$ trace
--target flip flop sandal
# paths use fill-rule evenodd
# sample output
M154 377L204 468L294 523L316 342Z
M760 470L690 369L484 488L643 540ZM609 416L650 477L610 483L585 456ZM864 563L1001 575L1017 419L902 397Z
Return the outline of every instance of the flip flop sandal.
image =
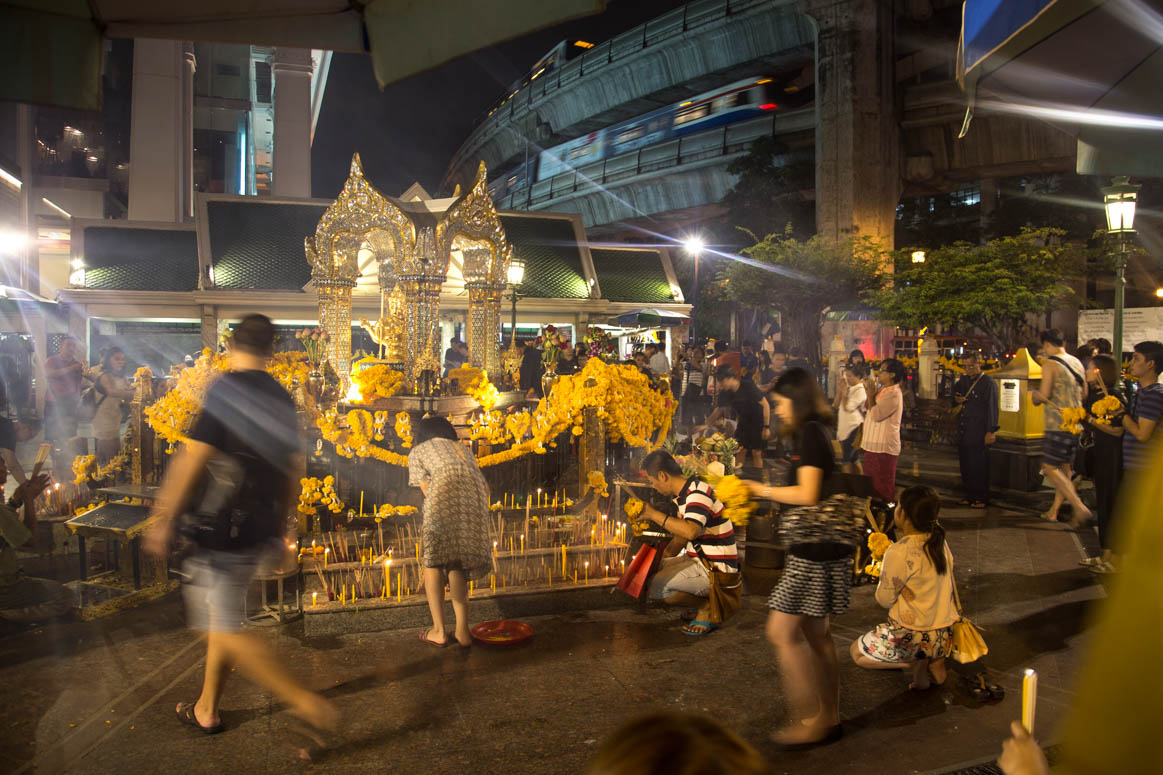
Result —
M989 695L992 700L1002 700L1005 696L1005 692L1004 688L997 684L989 681L985 673L977 673L974 679Z
M1057 516L1051 517L1048 511L1046 512L1042 512L1038 515L1040 519L1049 522L1056 523L1060 521Z
M1093 567L1101 565L1103 561L1101 557L1088 557L1079 561L1079 565L1089 567Z
M1117 571L1116 567L1112 564L1108 562L1100 560L1097 564L1092 565L1088 568L1093 573L1101 575L1107 575L1116 573Z
M975 702L984 703L990 699L990 694L984 683L984 675L970 676L961 676L960 683L962 687L972 698Z
M429 631L431 633L431 628L419 632L419 639L420 641L437 648L445 648L451 643L447 639L442 643L435 642L428 638Z
M684 634L692 636L704 636L718 629L719 625L704 621L692 619L687 625L680 629ZM706 628L700 632L689 629L696 626Z
M194 711L195 703L181 703L178 707L176 713L178 720L183 724L191 726L208 735L217 734L224 731L224 726L220 723L216 725L208 727L203 725L197 721Z

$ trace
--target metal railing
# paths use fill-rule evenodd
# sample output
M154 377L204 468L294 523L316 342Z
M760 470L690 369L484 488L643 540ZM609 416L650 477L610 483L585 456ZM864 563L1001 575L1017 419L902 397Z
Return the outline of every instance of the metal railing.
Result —
M806 107L784 113L775 113L677 138L573 169L504 196L495 203L501 210L529 210L556 199L661 170L714 158L743 153L757 138L806 131L815 128L815 107Z
M495 104L495 108L481 119L462 147L470 145L478 136L491 129L499 122L510 122L530 111L535 102L572 83L601 70L613 63L634 55L645 49L682 35L693 29L760 6L781 4L776 0L696 0L664 14L593 47L580 56L555 68L552 72L542 76L523 86L512 96ZM456 163L460 163L458 151Z

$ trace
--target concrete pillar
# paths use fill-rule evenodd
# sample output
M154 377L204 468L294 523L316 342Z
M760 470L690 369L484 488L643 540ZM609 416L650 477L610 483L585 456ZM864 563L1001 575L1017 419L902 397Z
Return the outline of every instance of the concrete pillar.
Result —
M918 369L917 373L918 385L917 396L923 399L937 399L937 380L936 353L934 349L928 348L918 356Z
M980 201L980 223L982 230L982 242L986 240L988 233L990 219L998 204L998 187L996 178L982 178L979 183Z
M272 170L274 195L279 197L310 198L311 122L311 82L313 63L310 50L279 48L272 61L272 75L274 83L274 118Z
M216 306L210 305L203 305L201 308L201 325L202 349L210 348L213 351L217 351L219 332L218 318Z
M816 57L816 212L818 233L830 239L845 239L852 235L874 237L886 248L894 247L895 209L900 197L900 138L894 98L894 29L893 4L874 0L802 0L804 12L815 21L817 32Z
M19 268L14 278L9 270L4 272L4 282L14 282L17 286L36 292L40 292L39 275L39 254L36 230L34 228L34 207L32 202L34 153L33 146L33 107L20 103L17 107L17 152L22 184L19 196L19 228L23 237L19 250Z
M134 44L134 63L131 122L129 190L129 220L181 222L192 212L192 56L180 41L137 39Z

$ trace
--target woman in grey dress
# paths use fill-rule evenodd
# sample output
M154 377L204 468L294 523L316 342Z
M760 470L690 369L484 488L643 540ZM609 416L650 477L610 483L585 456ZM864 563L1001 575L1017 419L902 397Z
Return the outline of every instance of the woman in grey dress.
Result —
M409 484L423 490L422 554L424 585L433 623L431 628L420 633L420 640L441 648L452 643L444 624L444 589L446 578L451 595L455 619L454 639L462 648L472 645L467 613L468 581L486 577L492 565L489 540L489 496L488 487L470 450L458 441L454 427L443 417L428 417L418 423L415 435L415 445L409 456Z

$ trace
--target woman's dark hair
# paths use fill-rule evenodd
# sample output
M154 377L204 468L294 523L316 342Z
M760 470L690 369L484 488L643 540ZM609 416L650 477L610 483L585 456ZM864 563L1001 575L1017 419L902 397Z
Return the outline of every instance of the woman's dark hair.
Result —
M658 712L634 720L620 727L601 743L583 771L583 775L654 775L662 773L688 775L766 775L774 771L760 753L735 733L718 722L702 716L671 712Z
M1101 381L1109 392L1115 388L1119 375L1120 370L1112 357L1108 355L1099 354L1092 357L1092 362L1094 367L1098 370Z
M102 356L103 373L115 373L111 365L112 359L115 355L120 354L125 355L124 351L120 347L114 346L107 349Z
M846 365L845 369L850 372L859 379L863 379L868 374L868 367L864 361L857 362L851 362Z
M1039 341L1042 343L1049 343L1057 347L1062 347L1064 344L1064 339L1062 334L1057 328L1051 328L1042 331L1039 335Z
M866 360L862 350L858 349L855 349L850 352L849 357L849 361L853 362L858 359L862 362Z
M945 544L945 529L939 522L940 498L932 488L924 486L914 486L906 489L901 493L899 501L902 509L909 522L918 532L930 534L923 546L939 575L944 575L948 569L944 548Z
M758 351L757 356L762 366L766 367L770 367L772 362L770 354L765 350L762 349Z
M906 378L906 370L903 364L898 360L894 358L887 358L881 363L880 370L889 372L893 376L894 384L901 384Z
M810 372L801 368L793 368L784 373L776 382L771 391L792 401L793 421L789 430L803 428L806 423L812 421L829 422L831 418L831 411L815 378Z
M413 448L417 447L421 444L435 438L441 438L453 441L458 441L458 436L454 427L446 418L438 416L430 416L422 419L417 425L414 435Z
M646 456L642 464L643 468L649 476L655 476L663 472L672 477L685 478L681 465L676 461L672 455L664 450L655 450Z

